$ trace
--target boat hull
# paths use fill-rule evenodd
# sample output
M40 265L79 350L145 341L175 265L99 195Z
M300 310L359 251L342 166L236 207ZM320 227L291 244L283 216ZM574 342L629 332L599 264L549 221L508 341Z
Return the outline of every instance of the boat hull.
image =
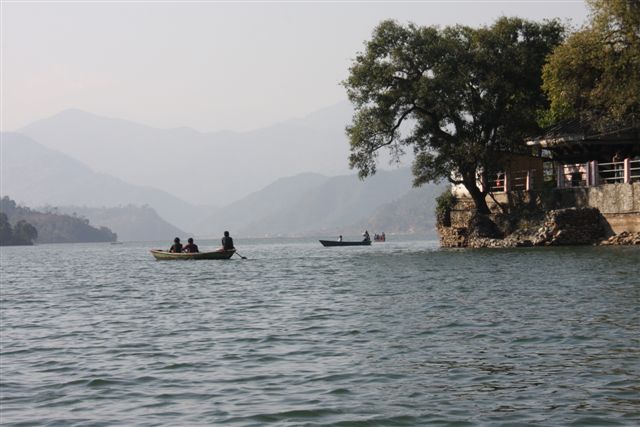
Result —
M199 253L175 253L162 250L150 250L151 254L155 257L156 260L210 260L229 259L235 252L235 250L227 251L197 252Z
M343 241L341 242L337 241L323 240L319 240L322 245L326 247L347 246L369 246L371 245L371 241Z

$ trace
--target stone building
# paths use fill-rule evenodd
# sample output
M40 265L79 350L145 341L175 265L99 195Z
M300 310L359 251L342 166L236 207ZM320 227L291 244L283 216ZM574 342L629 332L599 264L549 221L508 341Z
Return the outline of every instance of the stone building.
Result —
M542 136L528 140L526 144L535 149L552 164L555 199L560 206L586 206L598 208L615 233L626 231L640 232L640 126L636 124L597 131L584 126L576 121L567 121L548 129Z
M487 201L498 224L510 211L512 220L519 215L531 215L536 211L540 218L546 213L547 219L540 219L539 224L554 230L552 234L563 234L563 238L554 241L570 242L571 238L553 223L556 218L563 218L564 225L571 223L573 214L576 222L588 222L596 208L602 219L602 237L588 227L593 236L586 236L582 233L576 237L575 242L594 241L598 238L623 233L640 233L640 127L636 124L627 127L596 131L586 128L575 121L565 122L547 130L543 135L524 141L531 150L531 156L515 155L506 158L504 171L499 172L488 182L478 183L489 191ZM442 246L474 246L470 242L470 226L473 215L470 201L464 187L453 187L452 192L458 198L451 210L451 227L439 227ZM525 236L522 230L503 228L504 237L516 231ZM526 236L507 245L512 246L535 237ZM565 209L572 210L562 215L550 212ZM581 227L571 227L573 234ZM582 209L590 212L578 212ZM526 223L533 223L527 218ZM545 227L538 227L538 232Z

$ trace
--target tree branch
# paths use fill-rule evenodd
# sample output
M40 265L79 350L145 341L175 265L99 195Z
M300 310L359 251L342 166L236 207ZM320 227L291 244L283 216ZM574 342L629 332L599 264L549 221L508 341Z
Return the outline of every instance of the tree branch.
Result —
M431 111L419 106L414 102L413 108L419 111L429 117L433 124L433 132L438 136L449 141L453 141L454 137L448 133L439 128L439 119L437 115Z

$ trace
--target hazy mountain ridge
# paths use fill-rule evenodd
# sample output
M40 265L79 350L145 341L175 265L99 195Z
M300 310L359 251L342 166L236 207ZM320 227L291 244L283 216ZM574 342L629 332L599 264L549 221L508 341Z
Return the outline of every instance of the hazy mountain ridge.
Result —
M122 240L153 240L191 233L198 237L217 237L225 228L240 236L292 236L355 231L370 224L378 224L387 231L410 232L421 228L410 219L400 217L410 213L409 204L421 205L407 195L407 200L398 206L391 204L385 209L396 211L394 216L375 211L395 200L402 200L411 188L411 174L408 168L383 170L361 182L353 172L348 175L329 176L309 171L315 169L330 169L335 162L346 165L349 147L344 134L344 125L351 117L351 105L342 103L303 117L245 133L225 132L204 133L190 128L157 129L125 120L105 118L78 110L69 110L26 126L25 131L44 139L49 148L21 134L2 134L3 153L3 192L15 194L18 200L34 205L63 206L66 212L75 212L118 230ZM83 163L82 158L88 158L98 170L103 165L152 179L153 187L127 184L126 180L103 173L97 173ZM200 207L170 194L209 194L205 199L225 208ZM288 175L288 170L299 170L307 165L312 168ZM76 159L62 153L58 149L73 152ZM250 188L255 189L243 196L239 193ZM224 187L225 193L216 192Z
M217 212L211 222L220 224L218 228L232 230L235 235L249 237L329 235L361 232L365 228L380 231L404 233L427 233L434 221L433 200L421 201L423 197L439 194L440 188L434 185L427 185L419 190L411 188L411 172L407 167L393 171L382 171L362 182L355 174L322 179L312 182L296 183L296 180L309 177L297 176L277 181L260 192L256 193ZM421 212L419 218L414 219L405 217L423 206L426 212ZM288 194L283 189L297 184L298 194ZM264 209L266 200L268 208Z
M331 175L348 172L347 162L349 146L343 130L351 118L351 107L345 102L304 117L243 133L225 131L217 132L201 132L188 128L158 129L120 119L107 118L77 110L67 110L51 117L37 121L19 130L49 148L58 150L84 163L94 170L104 172L140 186L159 187L192 203L222 205L238 200L283 176L289 176L309 172Z
M29 137L15 133L1 133L0 138L2 153L2 194L11 196L22 203L32 206L50 205L54 206L75 205L94 207L113 207L125 204L148 205L156 209L161 217L181 228L186 228L199 220L206 215L205 209L190 204L162 190L132 185L112 176L95 172L81 162L52 149L46 148ZM159 183L169 178L158 179Z
M3 162L3 193L16 195L17 200L36 206L50 205L59 207L64 212L80 214L97 224L106 226L119 233L121 240L149 240L166 239L176 235L183 236L188 232L200 237L216 237L226 228L241 236L290 236L326 233L333 235L341 230L356 231L362 225L365 229L369 218L379 207L400 197L411 189L411 175L408 168L380 172L362 182L355 174L332 177L311 173L306 173L279 179L240 200L220 209L209 209L210 214L161 190L133 186L111 176L96 173L82 163L56 151L49 149L20 134L2 134ZM384 230L411 232L415 227L393 226L392 222L409 224L410 220L397 215L388 220ZM157 209L159 216L152 209Z
M225 229L239 230L242 234L248 225L274 214L296 202L301 197L307 194L314 189L331 179L319 174L305 173L291 177L281 178L262 189L217 211L205 220L195 226L195 230L200 237L215 237Z
M334 234L358 221L366 218L379 206L397 197L410 189L410 174L407 168L389 172L383 171L363 181L359 180L356 175L350 175L333 177L321 186L305 194L293 205L281 209L278 213L251 224L244 232L253 235L259 235L260 230L267 230L271 233L278 235L307 235L329 233Z
M447 184L427 184L417 188L413 188L397 199L378 207L367 220L358 225L358 229L374 230L379 233L383 231L388 235L393 234L424 234L436 236L435 199L447 188Z
M56 211L67 214L74 214L88 219L93 224L100 226L105 226L116 232L120 241L150 241L163 239L171 242L175 236L186 236L187 233L162 219L153 208L146 206L127 205L115 207L97 207L59 206Z

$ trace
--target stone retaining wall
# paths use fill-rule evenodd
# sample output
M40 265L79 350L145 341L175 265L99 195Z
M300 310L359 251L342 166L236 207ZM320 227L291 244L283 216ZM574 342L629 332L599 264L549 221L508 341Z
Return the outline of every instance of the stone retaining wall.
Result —
M473 224L474 206L470 199L459 199L454 205L450 213L451 227L438 227L442 247L502 247L542 245L588 244L621 233L640 233L640 182L631 184L610 184L593 187L587 187L504 193L498 193L492 198L488 197L487 201L492 212L490 218L502 227L504 236L495 236L500 238L478 237L468 231ZM505 218L509 216L511 223L516 223L515 229L504 228ZM612 239L613 242L628 242L634 239ZM537 233L530 228L536 228ZM505 212L512 212L508 216Z
M603 240L607 234L606 221L596 208L568 208L548 211L542 220L537 223L533 221L528 223L526 227L521 226L511 233L502 238L482 237L482 235L471 231L469 226L460 227L460 223L454 224L450 227L439 227L440 241L442 247L469 247L473 248L494 247L550 246L567 245L583 245L596 244ZM495 222L501 222L497 214L489 217Z

